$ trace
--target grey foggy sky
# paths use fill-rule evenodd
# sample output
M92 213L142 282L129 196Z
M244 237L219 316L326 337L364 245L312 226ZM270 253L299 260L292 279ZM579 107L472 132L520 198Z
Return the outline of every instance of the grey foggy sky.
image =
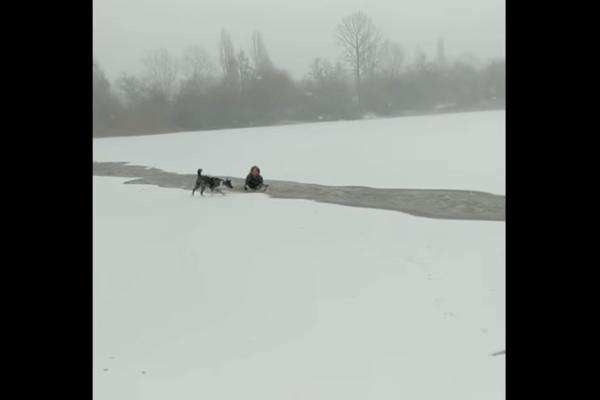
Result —
M261 31L269 53L275 65L290 72L294 78L300 78L306 73L313 58L324 57L334 60L339 56L340 50L333 37L335 26L345 16L359 10L369 15L385 37L400 43L411 58L417 45L433 57L438 38L444 39L446 52L450 57L469 52L484 60L505 55L505 0L93 0L93 43L94 56L112 79L122 72L138 73L141 67L140 59L149 49L166 48L178 57L186 46L199 45L209 52L216 64L217 48L221 28L227 29L232 36L236 50L249 50L251 34L254 29Z

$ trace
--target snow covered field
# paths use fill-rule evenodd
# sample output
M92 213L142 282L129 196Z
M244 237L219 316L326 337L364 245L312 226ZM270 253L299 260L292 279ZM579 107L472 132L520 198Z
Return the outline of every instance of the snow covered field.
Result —
M393 211L348 207L301 200L276 199L260 194L235 194L193 197L187 191L143 185L124 185L125 178L94 177L94 400L208 399L213 400L363 400L367 399L452 400L504 399L505 356L490 355L505 348L505 286L504 223L419 218ZM199 167L212 174L244 176L251 165L260 164L266 178L324 184L400 188L465 189L504 194L504 111L484 112L189 133L94 140L94 161L123 161L190 175Z
M94 139L94 161L123 161L185 174L194 174L198 168L203 168L207 174L226 175L240 177L246 175L251 165L259 164L266 178L330 185L347 185L389 188L450 189L478 190L498 194L505 194L505 111L486 111L464 113L353 121L347 121L170 134L149 136Z
M504 222L474 222L426 219L391 211L346 207L299 200L276 200L261 194L194 197L184 190L121 184L127 179L94 177L94 400L210 399L214 400L353 399L467 400L504 399L505 357L490 354L505 349L505 289ZM439 121L403 121L392 139L391 120L363 122L379 128L359 140L348 130L328 134L315 124L305 144L299 127L268 128L263 136L233 131L100 140L94 142L97 161L124 160L175 171L192 172L199 164L210 170L241 175L252 162L260 163L270 176L301 181L380 186L463 187L500 192L503 185L503 137L497 128L479 131L480 119L501 120L504 113L473 113L474 122L461 131L469 143L457 144L450 138L460 124L443 133ZM460 173L478 161L483 165L462 177ZM412 154L416 146L427 144L429 153ZM423 124L436 129L412 131L408 127ZM453 114L448 120L465 118Z

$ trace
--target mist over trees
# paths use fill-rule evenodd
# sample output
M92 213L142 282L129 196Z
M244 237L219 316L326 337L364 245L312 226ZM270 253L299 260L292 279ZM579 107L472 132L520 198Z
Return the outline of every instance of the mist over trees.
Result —
M277 67L268 51L268 42L258 30L251 33L249 49L236 48L228 32L223 29L216 47L216 58L202 46L193 46L176 55L165 49L152 50L142 60L143 70L139 75L122 74L111 83L97 59L93 64L93 136L124 135L256 126L298 122L359 119L368 116L394 116L438 112L498 108L505 107L505 61L501 59L480 63L471 57L462 56L452 60L445 55L444 41L437 42L437 53L432 58L419 47L410 53L399 43L383 36L372 20L363 13L359 12L343 18L335 28L332 37L339 45L340 55L334 59L316 57L309 64L304 78L294 81L285 70Z

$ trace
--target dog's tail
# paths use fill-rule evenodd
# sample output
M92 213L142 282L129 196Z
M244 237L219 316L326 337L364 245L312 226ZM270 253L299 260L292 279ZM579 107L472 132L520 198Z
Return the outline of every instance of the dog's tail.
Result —
M201 176L202 170L203 169L198 169L197 172L198 176Z

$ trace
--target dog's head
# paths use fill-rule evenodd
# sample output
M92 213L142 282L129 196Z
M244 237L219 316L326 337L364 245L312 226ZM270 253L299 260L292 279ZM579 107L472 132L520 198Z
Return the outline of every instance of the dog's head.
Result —
M232 183L230 179L224 179L222 182L223 185L229 188L233 189Z

